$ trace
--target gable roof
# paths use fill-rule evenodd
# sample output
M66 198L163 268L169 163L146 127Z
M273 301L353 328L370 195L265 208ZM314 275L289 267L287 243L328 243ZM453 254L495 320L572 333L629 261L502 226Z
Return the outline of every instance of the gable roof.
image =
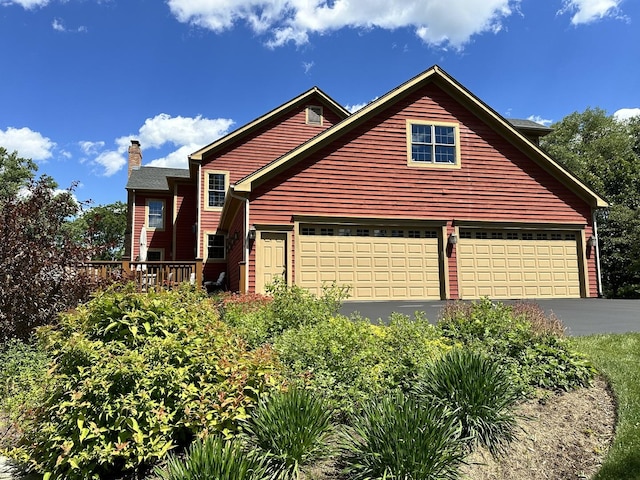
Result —
M240 140L266 123L307 102L314 97L318 97L333 108L338 116L346 119L351 113L316 86L305 92L239 128L212 143L189 155L189 160L198 162L202 160L204 156L212 153L236 141Z
M390 91L351 115L277 159L239 180L233 187L236 192L249 192L276 174L286 169L364 122L416 90L432 82L436 84L497 131L518 148L526 153L535 161L550 172L559 180L595 207L607 207L608 203L529 140L514 126L445 72L438 65L434 66Z
M138 168L134 168L132 171L125 188L129 190L170 191L169 178L183 179L190 179L190 173L189 169L166 168L158 167L143 166Z

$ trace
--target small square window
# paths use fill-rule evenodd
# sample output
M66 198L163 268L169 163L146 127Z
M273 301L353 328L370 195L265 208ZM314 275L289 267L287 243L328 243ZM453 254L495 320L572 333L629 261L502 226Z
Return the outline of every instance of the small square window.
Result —
M321 106L308 106L306 113L306 123L312 125L322 125L323 121L323 110Z
M520 237L519 236L517 232L508 232L507 231L506 238L512 240L516 240Z
M425 231L425 238L437 238L438 236L437 231L429 230L431 231Z
M551 233L551 240L562 240L562 234L558 233Z
M411 238L420 238L421 236L421 232L418 230L408 230L408 237Z
M475 238L478 239L487 239L488 237L488 236L487 232L483 231L477 231L479 232L475 232Z
M349 228L339 228L338 231L338 235L341 236L351 236L351 229Z
M503 239L503 233L501 232L491 232L491 238L494 239Z
M382 229L374 229L374 236L377 237L385 237L387 234L386 230Z
M404 230L392 230L391 235L393 237L404 237Z
M470 231L460 231L459 233L459 237L462 239L471 239L472 237L472 235Z
M548 238L547 233L537 233L536 235L536 239L539 240L547 240Z
M356 235L359 236L365 236L365 237L370 235L370 233L369 229L357 229L357 231Z
M334 229L332 228L322 228L321 227L320 232L321 235L332 236L334 235Z
M522 233L522 239L525 240L533 240L533 233Z
M457 127L453 125L436 124L410 123L408 129L410 149L409 163L443 165L457 165Z
M315 235L315 228L311 227L302 227L301 230L301 234L304 235Z

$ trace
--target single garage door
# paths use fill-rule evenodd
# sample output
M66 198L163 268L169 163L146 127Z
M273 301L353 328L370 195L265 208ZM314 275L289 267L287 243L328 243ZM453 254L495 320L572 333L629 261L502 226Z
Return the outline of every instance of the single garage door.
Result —
M497 231L471 230L461 230L457 248L459 279L459 292L462 299L471 299L486 297L499 299L514 298L567 298L580 297L580 280L577 241L577 234L573 232Z
M320 294L323 285L333 283L351 286L351 299L368 300L413 299L440 299L440 288L437 231L420 228L393 228L372 226L300 225L298 247L295 257L296 265L296 284L316 294Z

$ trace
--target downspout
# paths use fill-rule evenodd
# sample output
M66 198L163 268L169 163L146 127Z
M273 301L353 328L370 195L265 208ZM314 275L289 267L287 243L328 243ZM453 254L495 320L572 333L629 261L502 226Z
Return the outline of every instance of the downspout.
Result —
M135 259L134 253L135 243L136 234L135 223L136 191L133 189L132 209L131 228L131 245L130 256L129 261L134 261Z
M245 278L245 288L248 292L249 284L249 251L250 243L248 238L249 226L249 197L245 198L237 195L233 193L233 186L230 186L229 193L231 197L239 200L244 202L245 207L244 218L244 238L243 261L245 265L245 270L244 274ZM241 293L247 293L246 291Z
M202 199L201 195L202 187L201 189L202 179L202 166L200 162L198 165L198 171L197 194L198 201L197 214L197 221L196 236L197 234L196 243L196 253L195 257L200 259L201 233L201 225Z
M601 268L599 247L599 239L597 227L596 216L595 211L592 213L593 231L595 239L595 246L596 264L597 286L597 293L600 299L603 295L602 287Z

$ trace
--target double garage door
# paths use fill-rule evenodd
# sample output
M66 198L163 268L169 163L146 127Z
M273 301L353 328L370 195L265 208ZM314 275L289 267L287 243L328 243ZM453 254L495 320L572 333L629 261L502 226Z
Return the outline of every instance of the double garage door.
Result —
M419 299L440 299L445 291L442 272L446 270L439 260L439 251L445 244L439 230L416 227L353 226L301 224L295 253L296 283L318 295L326 284L351 285L351 298L360 300ZM461 228L456 248L459 297L463 299L477 299L485 296L496 299L581 297L581 284L577 234L573 232L517 230L485 230ZM447 258L443 252L441 259Z
M436 231L422 228L392 228L379 226L301 225L296 258L296 283L318 295L325 284L351 285L350 298L362 300L415 299L441 299L438 253L438 236Z
M461 228L458 249L459 294L462 299L473 299L486 296L492 298L563 298L580 297L581 289L577 236L575 232L465 230Z

